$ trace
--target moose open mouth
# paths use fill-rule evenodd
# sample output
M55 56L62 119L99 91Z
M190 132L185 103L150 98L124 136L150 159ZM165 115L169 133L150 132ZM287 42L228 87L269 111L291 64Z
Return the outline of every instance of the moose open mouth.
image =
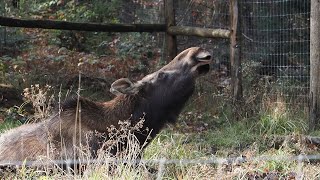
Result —
M212 61L211 56L206 56L206 57L199 59L198 58L197 70L199 75L203 75L209 72L210 68L210 64Z
M212 58L211 55L207 54L206 54L203 56L197 57L197 63L198 61L197 68L198 69L196 69L199 75L202 75L208 73L210 69L210 63L212 62Z
M205 64L198 66L197 70L199 75L203 75L209 72L210 68L210 64Z
M210 68L210 64L205 64L198 66L197 69L199 75L203 75L209 72Z

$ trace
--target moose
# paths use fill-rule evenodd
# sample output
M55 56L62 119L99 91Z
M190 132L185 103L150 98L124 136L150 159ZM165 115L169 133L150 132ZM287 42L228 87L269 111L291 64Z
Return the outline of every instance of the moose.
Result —
M126 78L122 78L115 81L111 86L110 91L117 96L113 99L106 102L97 102L84 98L72 98L63 103L59 112L53 115L49 118L38 123L30 124L26 124L8 131L0 136L0 162L11 162L29 160L34 160L41 156L45 156L48 152L49 144L55 146L54 150L57 155L55 158L72 158L77 157L74 151L75 144L80 145L88 144L93 157L101 147L102 139L97 136L93 136L89 141L85 138L77 138L80 137L85 137L91 132L108 133L107 128L111 126L119 127L119 120L129 120L132 124L137 123L143 116L144 120L140 133L134 133L140 143L149 142L155 137L166 124L171 123L175 123L184 106L195 90L195 80L200 76L209 72L212 60L211 54L205 49L198 47L192 47L183 51L179 54L170 62L159 70L148 75L138 81L133 82ZM152 130L147 133L143 133L145 129Z

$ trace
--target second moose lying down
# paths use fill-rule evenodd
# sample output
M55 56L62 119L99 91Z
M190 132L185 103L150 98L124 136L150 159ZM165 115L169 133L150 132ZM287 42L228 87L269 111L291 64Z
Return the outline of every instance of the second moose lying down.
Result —
M133 83L129 80L124 78L116 81L112 84L110 91L117 95L113 100L106 102L94 102L84 98L69 100L62 105L62 110L59 115L55 115L48 119L42 122L34 124L27 124L11 130L0 136L0 162L8 162L28 160L34 160L39 156L45 156L48 151L48 144L53 144L56 155L54 158L59 159L61 158L66 159L77 157L74 153L74 145L80 140L74 137L86 137L87 134L93 131L101 133L108 133L107 128L111 126L118 126L119 120L130 120L132 124L137 123L143 116L145 120L140 132L135 134L141 145L145 142L149 133L142 133L146 129L151 130L151 139L156 136L166 123L174 123L177 119L182 109L187 101L194 91L196 78L208 72L210 68L211 56L209 52L199 47L194 47L185 50L178 55L168 64L157 71L144 77L139 81ZM101 138L94 137L88 142L86 138L81 138L80 143L84 145L88 143L93 158L101 147ZM82 113L76 113L79 106ZM76 121L81 121L81 124L77 124Z

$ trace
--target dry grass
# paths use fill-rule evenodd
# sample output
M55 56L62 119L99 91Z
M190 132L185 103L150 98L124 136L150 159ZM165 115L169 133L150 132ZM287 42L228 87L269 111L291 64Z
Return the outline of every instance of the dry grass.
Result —
M37 122L46 118L49 117L52 112L54 100L54 96L52 87L48 85L44 86L45 87L40 87L39 84L35 84L37 85L31 85L31 87L29 88L25 88L23 94L26 100L25 102L28 103L30 102L32 105L34 110L34 114L32 118L28 121L33 122Z

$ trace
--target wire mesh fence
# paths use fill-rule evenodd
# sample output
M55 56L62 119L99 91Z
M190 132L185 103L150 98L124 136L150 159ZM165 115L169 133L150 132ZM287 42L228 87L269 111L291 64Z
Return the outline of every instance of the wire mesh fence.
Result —
M266 78L272 83L271 87L272 91L268 92L270 96L276 96L280 95L285 98L287 102L294 101L297 103L307 103L307 98L309 86L309 58L310 40L309 36L310 26L309 20L310 16L310 1L306 0L279 0L275 1L259 0L252 0L248 1L240 1L242 24L241 33L241 37L243 45L243 63L256 69L259 77Z
M202 47L212 52L214 63L219 64L211 74L203 78L198 81L198 92L192 103L198 104L199 111L204 111L217 113L224 105L228 101L229 91L228 86L230 85L229 80L230 75L229 56L229 39L217 38L203 38L192 36L181 36L177 35L177 43L178 51L181 51L189 47L196 46ZM175 10L175 20L177 26L186 26L217 29L230 29L230 18L229 1L219 0L212 1L194 0L183 1L185 0L179 0L174 2ZM205 99L206 102L202 101Z
M183 1L175 1L175 5L176 9L175 11L176 15L176 22L177 26L188 26L206 28L225 29L229 29L229 15L230 17L229 8L229 3L225 1L221 0L211 1L196 1L198 0ZM229 46L229 39L214 39L202 38L190 36L178 36L177 43L178 41L178 48L180 51L188 47L193 46L201 46L212 50L216 61L228 61L229 53L228 44Z
M168 166L173 165L180 167L185 167L192 168L192 166L202 166L213 165L216 170L221 169L225 169L221 171L217 171L213 174L209 173L205 176L199 179L215 178L228 179L228 178L247 179L273 178L298 179L315 179L320 178L320 172L308 171L311 167L306 167L306 164L310 164L311 161L316 161L320 159L320 155L318 154L310 155L300 154L298 155L279 155L267 156L265 155L249 158L242 156L231 158L224 158L214 157L206 159L152 159L122 160L114 158L108 158L101 160L74 160L70 159L62 160L51 160L46 162L40 161L16 161L8 163L9 162L0 162L0 175L6 171L11 171L16 168L17 169L22 168L26 169L31 167L35 168L50 167L47 171L51 168L64 166L64 171L74 177L76 177L74 168L77 166L85 166L89 167L92 164L100 166L111 164L110 168L127 164L136 168L136 171L139 171L138 165L148 167L151 165L157 167L153 170L153 177L157 179L162 179L166 177L165 172L168 171ZM265 174L259 174L259 169L246 171L240 171L240 166L246 163L250 164L269 163L295 163L295 169L288 169L288 172L272 171L265 170ZM126 177L126 174L124 173L119 177ZM33 172L34 176L37 174L37 171ZM109 173L113 172L109 168ZM44 173L39 170L39 174ZM108 174L108 171L103 173ZM99 174L99 171L95 172ZM191 176L187 176L189 179Z

